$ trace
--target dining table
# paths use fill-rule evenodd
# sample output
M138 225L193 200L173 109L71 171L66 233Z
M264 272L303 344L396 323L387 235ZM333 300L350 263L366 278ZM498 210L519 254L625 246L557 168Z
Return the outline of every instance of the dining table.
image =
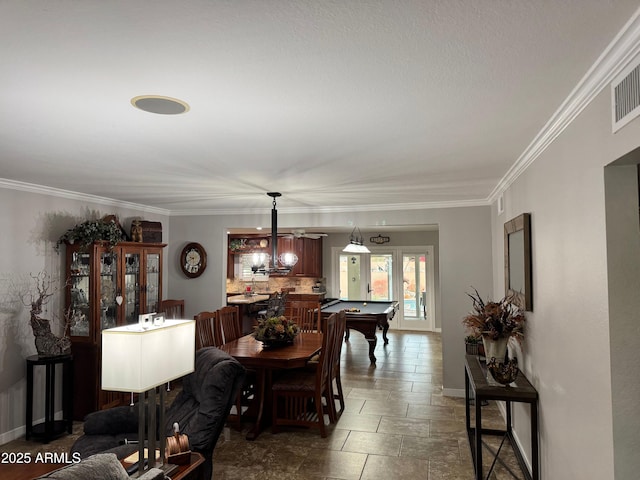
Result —
M304 367L309 359L314 355L319 352L322 346L322 333L308 332L300 332L294 339L293 344L275 347L267 347L250 335L246 335L228 343L222 344L219 348L238 360L245 368L256 372L255 396L253 402L253 411L255 419L246 436L246 440L254 440L271 421L271 389L273 373L277 371Z

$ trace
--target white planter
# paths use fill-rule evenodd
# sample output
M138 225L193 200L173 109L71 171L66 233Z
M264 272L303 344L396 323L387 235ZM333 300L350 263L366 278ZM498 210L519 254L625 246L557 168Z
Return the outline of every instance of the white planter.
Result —
M488 363L494 357L500 363L504 363L507 350L508 337L504 338L500 338L496 340L483 336L482 338L485 350L485 356Z

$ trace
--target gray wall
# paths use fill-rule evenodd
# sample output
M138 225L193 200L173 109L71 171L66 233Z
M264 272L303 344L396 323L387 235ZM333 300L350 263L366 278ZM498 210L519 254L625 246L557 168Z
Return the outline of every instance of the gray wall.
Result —
M505 213L499 216L493 208L494 291L504 292L503 223L524 212L530 212L532 221L533 279L533 312L528 315L526 339L518 356L521 367L538 390L540 397L540 438L542 479L613 479L633 479L640 470L640 457L636 454L640 429L638 354L634 343L638 338L638 239L628 240L631 228L638 234L636 196L635 215L630 215L629 198L636 175L622 183L623 172L617 172L607 185L607 197L617 189L623 189L627 204L613 197L605 215L605 166L637 147L640 142L640 123L637 119L615 134L611 133L610 93L606 88L511 186L504 195ZM516 435L528 452L529 446L529 412L527 407L517 407L515 413ZM629 216L634 217L632 226L621 227ZM633 446L630 450L621 446L626 443ZM629 268L636 268L632 276Z

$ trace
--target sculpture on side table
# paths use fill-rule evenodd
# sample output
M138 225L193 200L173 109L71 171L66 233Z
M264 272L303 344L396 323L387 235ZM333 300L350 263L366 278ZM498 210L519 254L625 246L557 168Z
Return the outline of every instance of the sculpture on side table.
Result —
M41 272L36 275L31 274L34 284L34 289L28 293L20 295L23 304L30 307L30 322L35 339L35 344L38 355L43 356L52 356L69 354L71 349L71 341L68 334L71 321L70 315L66 314L64 321L64 329L62 335L57 335L52 332L50 320L41 317L44 307L57 292L52 286L52 281L50 276L45 272Z

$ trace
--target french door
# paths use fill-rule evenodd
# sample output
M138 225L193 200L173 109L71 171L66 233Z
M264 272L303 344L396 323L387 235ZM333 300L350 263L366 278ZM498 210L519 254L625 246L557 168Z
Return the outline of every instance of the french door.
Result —
M343 300L356 300L389 301L394 299L393 257L393 253L377 253L363 254L342 252L339 256L339 270L340 274L339 289L339 298Z
M400 308L403 312L402 329L425 331L433 331L435 326L435 284L433 249L432 245L418 249L403 249L399 254L402 260L402 304Z
M333 284L338 286L338 297L344 300L399 301L399 310L392 323L392 328L425 331L433 331L435 323L434 304L433 246L419 247L401 247L383 249L371 247L372 252L367 254L347 253L336 250L334 256L337 275Z

